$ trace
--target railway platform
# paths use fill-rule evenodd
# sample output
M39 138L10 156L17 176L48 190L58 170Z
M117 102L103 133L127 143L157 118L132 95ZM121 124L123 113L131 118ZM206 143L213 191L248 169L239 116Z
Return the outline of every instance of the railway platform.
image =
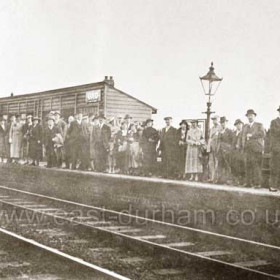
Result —
M40 167L34 167L19 165L0 164L0 185L21 190L68 200L92 206L103 207L108 209L179 225L204 230L272 245L279 246L280 242L278 236L279 232L280 192L273 193L266 189L248 189L240 187L226 186L184 181L171 180L159 178L148 178L124 175L77 171L58 169L48 169Z

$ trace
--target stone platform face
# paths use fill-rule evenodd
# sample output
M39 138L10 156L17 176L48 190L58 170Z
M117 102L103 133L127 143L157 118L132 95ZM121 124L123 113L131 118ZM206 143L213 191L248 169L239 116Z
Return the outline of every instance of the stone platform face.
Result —
M210 231L279 246L280 242L279 234L280 230L280 194L270 193L266 190L255 190L226 186L211 185L200 183L137 177L119 175L101 174L90 172L73 171L16 165L0 164L0 185L82 203L93 206L97 206L126 213L133 214L163 221Z

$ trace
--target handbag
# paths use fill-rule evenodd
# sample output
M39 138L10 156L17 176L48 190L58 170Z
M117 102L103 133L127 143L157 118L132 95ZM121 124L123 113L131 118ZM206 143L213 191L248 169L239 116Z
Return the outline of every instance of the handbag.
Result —
M127 142L123 142L122 145L119 145L118 150L118 152L125 152L127 149Z

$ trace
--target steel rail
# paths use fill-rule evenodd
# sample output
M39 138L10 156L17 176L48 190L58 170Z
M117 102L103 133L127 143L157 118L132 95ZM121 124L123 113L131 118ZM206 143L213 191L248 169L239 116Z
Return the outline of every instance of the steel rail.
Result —
M106 276L108 276L112 279L125 280L130 280L129 278L125 277L114 272L103 268L93 264L87 262L79 258L70 255L65 253L58 250L42 244L34 240L26 238L22 236L7 230L0 227L0 232L4 234L17 239L24 242L49 252L63 258L79 264L86 267L98 272Z
M174 253L177 253L182 256L189 256L201 259L203 260L221 265L225 267L229 267L260 275L275 279L280 279L280 275L276 275L264 272L232 263L226 262L221 260L215 259L195 253L173 248L163 244L160 244L138 238L121 233L106 229L107 228L98 227L82 222L73 220L73 219L56 215L52 213L48 213L43 210L39 209L34 209L26 207L23 205L19 205L12 202L6 201L4 199L0 199L0 202L4 203L11 206L42 214L43 215L62 220L82 226L90 229L108 233L119 237L124 239L128 239L132 241L136 242L140 244L145 244L151 247L151 246L155 248L168 250ZM37 195L35 194L23 191L19 191L33 196L37 196ZM77 203L73 204L78 205L83 207L87 207L89 206ZM174 226L172 224L161 222L165 225ZM46 196L42 195L38 195L40 197L50 199ZM59 199L54 199L63 202L67 202L67 201ZM279 249L279 247L271 246L273 249L275 248ZM254 242L255 245L259 245L258 242ZM147 219L154 223L154 220ZM195 231L201 232L201 230L197 230ZM1 185L0 188L3 188ZM4 187L5 188L11 190L8 188ZM117 213L119 212L113 211ZM135 217L138 218L138 216Z
M196 232L222 238L247 243L254 245L265 247L271 249L279 250L280 252L280 247L273 245L259 242L247 239L240 238L228 235L221 234L204 230L194 228L175 224L161 221L157 220L134 215L104 208L89 205L66 200L35 193L20 190L3 186L0 186L0 188L7 190L16 192L28 195L30 195L55 201L82 207L97 210L102 212L111 213L117 215L124 216L153 223L159 224L167 226L184 230Z

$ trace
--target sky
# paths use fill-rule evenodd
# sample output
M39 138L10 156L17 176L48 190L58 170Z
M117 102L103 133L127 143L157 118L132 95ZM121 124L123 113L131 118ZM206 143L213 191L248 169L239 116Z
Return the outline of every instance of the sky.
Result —
M214 61L215 73L224 78L213 100L213 109L216 113L229 119L229 126L232 126L235 119L240 118L246 121L245 114L248 108L257 111L257 120L268 127L271 120L278 115L276 111L280 104L279 96L280 82L280 0L114 0L0 0L0 97L8 96L12 91L15 95L102 81L105 75L114 77L116 87L144 101L158 109L158 114L153 116L156 126L164 126L163 117L173 115L175 127L181 119L206 117L202 113L206 108L206 98L198 77L207 74L210 62Z

